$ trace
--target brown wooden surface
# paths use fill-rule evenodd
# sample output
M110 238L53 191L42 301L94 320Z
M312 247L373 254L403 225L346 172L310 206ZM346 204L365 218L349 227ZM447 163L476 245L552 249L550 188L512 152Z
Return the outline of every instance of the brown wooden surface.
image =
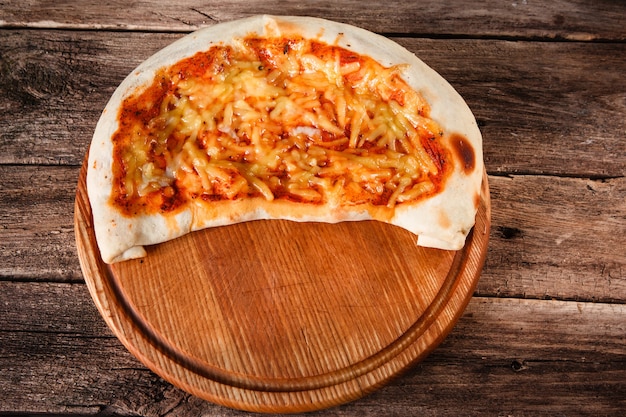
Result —
M288 413L319 410L353 401L371 392L420 361L444 339L462 314L475 289L487 254L491 208L486 174L475 226L462 251L447 251L418 247L411 232L379 222L346 222L338 224L320 224L283 221L257 221L204 230L147 249L147 257L108 266L100 259L87 192L85 161L78 182L75 210L75 229L78 253L86 283L102 316L124 345L145 365L175 385L199 397L226 406L249 411Z
M360 400L313 415L537 416L622 415L626 405L626 178L626 50L625 2L570 1L540 2L518 0L506 2L285 2L278 11L331 18L383 33L409 48L450 81L466 99L478 119L483 135L492 202L492 222L489 251L482 277L467 310L447 339L423 362L383 388ZM199 399L173 387L138 362L111 333L91 300L80 270L74 241L73 204L79 169L100 112L116 85L143 59L196 27L260 12L277 12L275 2L231 2L187 2L0 2L0 332L0 413L24 413L130 415L247 415Z

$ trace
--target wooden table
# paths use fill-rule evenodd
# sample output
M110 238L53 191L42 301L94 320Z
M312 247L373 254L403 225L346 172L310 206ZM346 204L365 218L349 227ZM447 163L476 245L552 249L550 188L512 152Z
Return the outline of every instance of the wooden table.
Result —
M386 35L407 47L446 78L462 94L475 114L482 132L492 200L492 226L487 260L474 297L452 333L428 358L385 387L360 400L313 415L529 416L622 415L626 406L626 3L610 1L557 1L415 2L325 1L316 3L224 0L218 3L181 0L174 2L106 2L68 1L0 2L0 310L0 413L139 415L247 415L193 397L165 382L138 362L109 331L89 296L77 259L73 225L73 204L79 170L100 112L116 86L142 60L186 33L207 25L259 13L311 15L353 24Z

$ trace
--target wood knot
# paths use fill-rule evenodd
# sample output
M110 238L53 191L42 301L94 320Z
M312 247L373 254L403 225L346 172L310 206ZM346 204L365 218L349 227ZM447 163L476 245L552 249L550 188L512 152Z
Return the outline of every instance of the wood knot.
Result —
M496 229L500 237L501 237L508 240L518 238L523 236L523 234L522 230L517 228L511 227L502 226L498 226Z
M13 57L4 57L0 63L0 89L6 90L10 99L15 100L23 106L30 106L37 105L44 101L55 100L66 93L68 82L71 78L64 67L60 64L48 61L27 56L15 56Z
M516 372L520 372L528 368L528 367L523 359L516 359L512 361L511 365L511 369Z

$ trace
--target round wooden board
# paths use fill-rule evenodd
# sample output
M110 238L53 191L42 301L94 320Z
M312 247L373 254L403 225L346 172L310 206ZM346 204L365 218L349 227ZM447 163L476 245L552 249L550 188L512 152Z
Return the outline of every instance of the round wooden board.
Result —
M379 387L421 359L443 340L461 315L473 293L486 256L490 222L490 200L486 174L476 224L463 250L455 252L418 247L411 232L379 222L349 222L336 224L257 221L204 230L147 249L147 258L108 265L102 262L95 239L85 182L86 168L84 164L78 184L75 208L75 226L78 254L86 283L99 311L119 340L145 365L171 383L199 397L230 407L257 412L297 412L317 410L357 399Z

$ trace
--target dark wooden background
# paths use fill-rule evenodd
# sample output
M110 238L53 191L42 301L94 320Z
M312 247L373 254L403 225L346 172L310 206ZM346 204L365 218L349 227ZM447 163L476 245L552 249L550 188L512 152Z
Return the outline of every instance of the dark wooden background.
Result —
M385 387L361 400L312 415L357 416L474 416L622 416L626 404L626 1L539 1L534 0L421 2L389 1L178 1L172 2L0 1L0 413L98 414L103 415L206 415L235 416L248 414L207 403L171 386L140 364L111 333L97 311L84 284L75 249L73 225L73 202L79 170L101 111L116 86L138 64L164 46L197 28L258 13L312 15L353 24L385 35L407 47L446 78L462 94L475 114L484 137L485 160L492 193L492 227L489 254L476 294L454 331L427 359Z

